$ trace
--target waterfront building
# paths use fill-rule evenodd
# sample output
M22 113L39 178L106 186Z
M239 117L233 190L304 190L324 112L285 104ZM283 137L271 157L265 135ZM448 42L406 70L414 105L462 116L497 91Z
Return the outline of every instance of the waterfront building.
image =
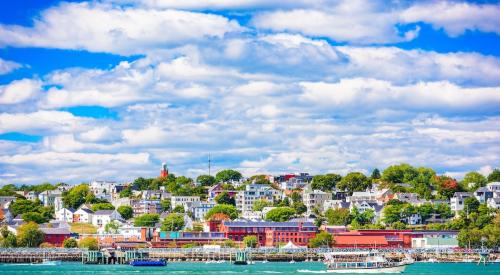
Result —
M65 239L70 238L71 233L69 229L65 227L59 227L55 228L49 227L40 227L40 229L44 234L44 242L49 243L57 247L62 247Z
M151 242L151 247L155 248L170 247L174 246L177 247L181 247L186 244L196 243L201 245L206 244L212 244L216 242L222 242L228 239L223 232L190 232L174 231L170 232L162 231L160 232L155 232L153 238Z
M267 200L271 202L276 198L281 197L281 192L273 188L269 185L263 184L250 184L245 186L245 191L239 191L236 195L236 208L240 211L253 211L253 205L256 200L263 199Z
M244 237L252 235L256 236L260 246L273 246L279 243L292 241L294 244L300 245L307 244L310 238L314 238L318 229L312 222L278 222L256 221L223 221L220 227L220 232L224 233L226 237L234 241L241 242Z
M453 230L420 230L418 231L413 231L412 236L412 243L411 248L421 248L430 249L443 248L441 249L450 248L459 248L457 237L459 231Z
M339 232L334 235L335 247L348 248L411 248L412 230L352 230L354 231Z

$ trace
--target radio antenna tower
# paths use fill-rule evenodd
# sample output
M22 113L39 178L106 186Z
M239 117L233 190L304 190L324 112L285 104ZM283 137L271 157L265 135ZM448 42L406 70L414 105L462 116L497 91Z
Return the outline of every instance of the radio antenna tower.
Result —
M208 173L210 177L211 174L211 161L210 152L208 155Z

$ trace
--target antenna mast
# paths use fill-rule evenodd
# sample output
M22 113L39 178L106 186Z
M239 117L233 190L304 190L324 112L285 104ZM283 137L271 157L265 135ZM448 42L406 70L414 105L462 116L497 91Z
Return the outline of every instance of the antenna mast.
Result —
M210 152L208 155L208 173L210 177L211 174L211 163Z

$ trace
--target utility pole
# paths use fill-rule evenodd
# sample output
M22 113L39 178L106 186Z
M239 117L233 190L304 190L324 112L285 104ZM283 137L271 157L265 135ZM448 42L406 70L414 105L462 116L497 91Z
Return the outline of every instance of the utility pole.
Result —
M210 177L211 173L211 161L210 152L208 155L208 174Z

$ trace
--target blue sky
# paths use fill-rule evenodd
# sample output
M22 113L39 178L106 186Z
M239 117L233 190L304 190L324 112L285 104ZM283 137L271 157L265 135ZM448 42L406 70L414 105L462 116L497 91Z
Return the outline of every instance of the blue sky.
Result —
M495 1L441 1L251 0L179 1L167 0L33 1L0 1L0 183L83 182L94 178L127 181L139 176L157 176L161 162L167 162L174 173L194 177L207 171L206 156L212 154L213 170L235 168L247 175L266 173L303 172L317 173L361 171L366 173L402 162L429 167L458 178L472 169L487 174L500 164L500 5Z

